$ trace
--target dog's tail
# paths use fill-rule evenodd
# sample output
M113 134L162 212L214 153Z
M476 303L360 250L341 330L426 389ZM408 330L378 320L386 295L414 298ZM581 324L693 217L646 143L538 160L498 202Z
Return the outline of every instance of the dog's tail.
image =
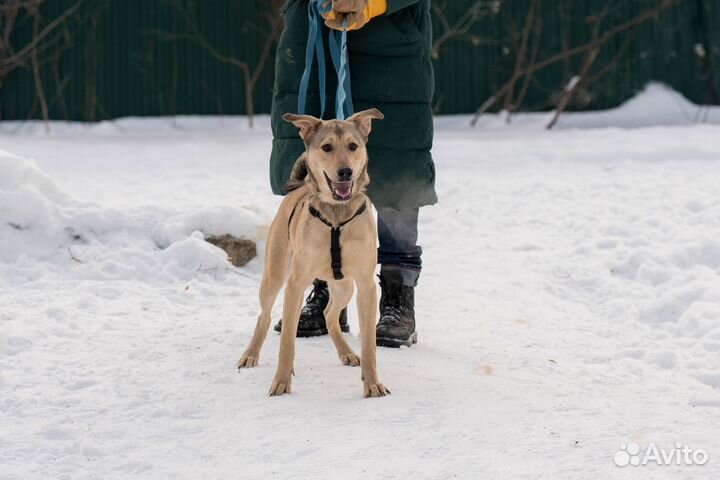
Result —
M288 193L293 191L301 187L305 184L305 180L308 175L308 170L306 153L303 153L296 162L293 168L289 179L285 186L285 191Z

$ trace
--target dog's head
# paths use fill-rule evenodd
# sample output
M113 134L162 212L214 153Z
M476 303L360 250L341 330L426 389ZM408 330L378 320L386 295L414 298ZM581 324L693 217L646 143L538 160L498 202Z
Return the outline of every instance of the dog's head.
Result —
M345 121L335 120L323 121L314 117L305 115L285 114L282 118L298 127L306 148L305 162L309 182L313 185L322 201L329 203L341 203L351 200L353 195L364 191L369 181L367 170L368 157L366 145L372 126L372 120L384 118L383 114L375 108L354 114Z

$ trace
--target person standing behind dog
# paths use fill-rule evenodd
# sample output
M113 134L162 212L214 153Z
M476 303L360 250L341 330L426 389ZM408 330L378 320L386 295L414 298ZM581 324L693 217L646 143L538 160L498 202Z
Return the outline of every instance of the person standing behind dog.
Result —
M356 111L377 107L386 117L376 125L368 146L370 183L368 194L378 213L378 224L381 297L379 322L376 329L378 345L391 347L410 346L417 341L414 306L414 292L421 270L421 247L417 245L419 207L436 204L434 163L430 152L433 138L432 102L434 81L431 59L432 31L429 0L332 0L332 10L326 14L323 35L327 44L329 29L341 30L346 16L348 21L347 41L351 74L352 97ZM283 113L297 113L300 81L304 71L309 25L308 16L309 0L288 0L283 8L285 27L280 39L276 59L276 73L271 114L274 139L270 163L271 185L274 193L282 195L294 163L305 148L294 126L282 120ZM329 298L326 282L316 280L301 314L297 336L304 337L328 334L323 313ZM321 112L317 67L313 67L308 95L307 114L319 117ZM337 82L327 48L325 62L328 66L326 119L332 117ZM346 310L340 316L341 329L348 331ZM282 329L281 320L275 327L276 332Z

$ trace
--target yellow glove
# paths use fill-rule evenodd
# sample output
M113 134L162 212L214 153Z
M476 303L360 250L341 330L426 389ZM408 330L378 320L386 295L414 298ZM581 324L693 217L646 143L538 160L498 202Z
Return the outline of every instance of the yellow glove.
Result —
M373 18L385 14L387 10L387 0L332 0L332 10L324 15L326 25L330 28L337 30L342 30L345 17L348 21L348 30L356 30L361 28L369 22Z

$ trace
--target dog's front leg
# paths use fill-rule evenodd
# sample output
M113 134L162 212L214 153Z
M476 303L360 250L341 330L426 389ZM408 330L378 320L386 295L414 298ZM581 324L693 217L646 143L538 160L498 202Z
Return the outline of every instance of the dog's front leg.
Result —
M330 336L334 344L339 357L342 363L349 366L357 366L361 364L360 358L356 355L346 341L341 331L339 320L340 311L347 306L351 299L353 292L353 285L351 280L347 278L343 280L329 282L329 290L330 296L328 304L324 312L327 328Z
M281 395L285 393L291 393L291 383L294 364L296 335L302 303L303 294L310 281L293 271L288 280L285 292L283 311L283 325L281 333L279 352L279 359L276 373L269 392L269 396Z
M357 282L358 291L357 300L361 338L361 367L364 390L365 397L378 397L390 394L390 392L378 379L376 364L376 315L378 307L376 287L371 274L367 280Z
M271 320L271 313L273 305L284 282L285 274L287 266L276 263L271 263L266 266L260 288L259 297L261 310L251 342L237 364L237 368L251 368L257 366L259 361L260 352L267 335Z

